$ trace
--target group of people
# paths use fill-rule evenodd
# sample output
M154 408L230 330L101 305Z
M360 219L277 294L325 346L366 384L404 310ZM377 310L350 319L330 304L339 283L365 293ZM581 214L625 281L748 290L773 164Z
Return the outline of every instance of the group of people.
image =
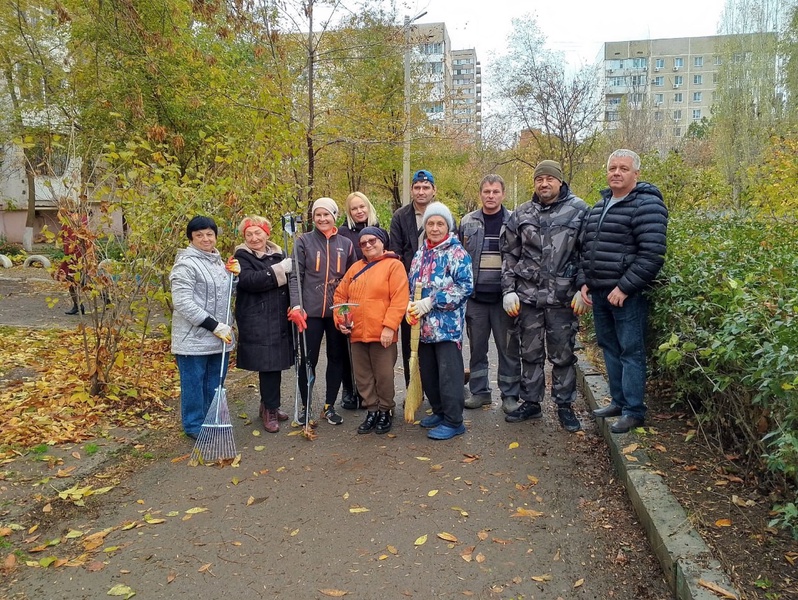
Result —
M435 176L425 169L413 174L410 203L393 213L389 232L379 226L373 204L360 191L350 194L345 203L345 224L338 228L338 205L330 198L318 198L311 207L314 229L295 238L292 257L270 239L271 225L265 217L246 217L238 227L244 241L226 263L216 249L216 224L208 217L194 217L187 226L188 247L178 253L171 276L173 307L172 345L181 378L181 412L185 434L196 438L225 369L221 362L234 341L228 296L235 280L235 319L238 331L237 367L259 372L260 414L265 431L276 432L289 415L281 410L281 375L300 355L306 368L297 369L298 391L302 406L295 419L304 426L311 417L308 405L322 341L326 339L327 362L322 417L335 426L344 421L334 408L341 386L343 408L365 408L366 415L356 432L383 434L392 429L395 400L394 372L400 339L406 384L410 383L411 327L419 328L418 360L422 389L433 411L419 421L431 439L446 440L465 433L463 411L492 403L488 354L491 334L498 354L497 380L506 421L513 423L541 417L545 386L545 359L552 363L551 395L563 428L574 433L582 427L571 405L576 397L575 344L579 315L593 307L597 340L604 353L612 400L610 405L594 412L598 417L620 416L611 429L620 433L644 424L646 292L663 265L668 214L660 192L651 184L638 181L641 160L633 151L617 149L607 161L608 188L593 209L571 192L558 162L544 159L534 170L534 196L511 213L503 204L506 186L500 175L487 175L480 184L481 208L464 216L458 229L450 209L436 199ZM463 331L469 339L469 395L464 388Z

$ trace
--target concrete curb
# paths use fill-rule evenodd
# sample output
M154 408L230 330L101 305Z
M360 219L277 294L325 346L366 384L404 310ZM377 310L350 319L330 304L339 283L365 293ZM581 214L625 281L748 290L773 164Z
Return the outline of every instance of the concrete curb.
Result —
M641 448L630 454L638 460L631 462L621 450L638 439L635 434L610 434L608 419L597 418L597 424L610 450L612 461L646 533L675 597L679 600L717 600L718 595L699 584L699 580L713 584L740 597L739 591L735 589L718 561L713 558L709 549L690 521L685 511L670 491L660 475L653 473L647 453ZM608 403L610 397L608 385L602 374L583 355L579 353L578 372L578 384L590 408L594 409Z

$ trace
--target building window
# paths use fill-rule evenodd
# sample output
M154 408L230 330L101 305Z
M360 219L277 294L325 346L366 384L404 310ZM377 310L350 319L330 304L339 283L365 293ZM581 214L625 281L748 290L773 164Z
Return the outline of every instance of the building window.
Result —
M674 110L673 113L673 117L674 121L680 121L682 117L682 111L680 110Z
M632 61L632 68L635 69L647 69L647 59L645 58L633 58Z
M694 59L693 63L695 67L703 67L703 56L695 56Z
M702 100L702 92L694 92L693 95L693 102L701 102Z
M642 103L644 99L644 94L642 93L634 93L630 95L630 99L632 103L638 104Z
M637 87L646 85L646 76L644 75L633 75L631 78L631 85Z
M683 101L683 94L680 92L676 92L678 93L674 93L674 103L682 103Z
M701 110L699 109L694 109L692 112L692 119L695 121L700 121L701 119Z
M674 59L674 68L677 69L682 68L684 65L683 58L679 57L675 58Z
M674 77L674 85L683 85L683 76L679 75L675 76Z
M676 127L673 129L673 133L674 137L681 137L681 127Z
M703 79L702 75L694 75L693 78L693 84L696 85L702 85L703 81Z
M663 115L664 114L660 111L656 111L654 114L654 120L657 121L662 121Z
M657 105L662 105L664 101L664 94L660 93L656 93L654 97L656 106Z
M655 59L655 68L660 69L664 68L664 62L665 62L663 58L659 58Z
M654 77L654 86L658 86L660 87L664 85L664 77L662 76L658 76Z
M715 84L719 83L718 82L718 73L713 73L712 79L712 83Z
M722 64L722 57L717 55L715 56L714 57L714 65L718 66Z

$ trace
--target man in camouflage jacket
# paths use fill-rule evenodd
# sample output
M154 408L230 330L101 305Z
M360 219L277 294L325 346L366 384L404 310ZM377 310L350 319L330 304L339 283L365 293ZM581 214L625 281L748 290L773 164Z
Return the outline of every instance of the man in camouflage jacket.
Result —
M508 220L501 236L503 307L510 316L518 315L521 340L522 377L520 398L523 403L504 418L509 422L518 422L542 417L540 404L545 394L545 358L553 364L551 398L557 404L559 421L566 430L574 432L582 428L571 407L576 395L576 377L574 348L578 322L570 303L577 291L576 280L578 265L580 233L589 207L585 202L571 193L557 161L545 160L536 166L534 174L535 192L531 200L521 205Z

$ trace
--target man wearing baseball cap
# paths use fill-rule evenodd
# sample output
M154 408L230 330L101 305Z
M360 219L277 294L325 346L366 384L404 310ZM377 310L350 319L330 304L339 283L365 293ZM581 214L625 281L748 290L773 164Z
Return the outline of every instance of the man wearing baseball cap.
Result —
M422 223L426 207L436 201L436 191L434 175L429 171L423 169L415 172L412 178L411 193L411 202L394 212L390 226L389 249L398 255L405 266L405 270L409 273L412 260L419 247L419 241L423 239L424 231ZM401 326L402 355L406 385L409 385L410 333L410 325L403 319Z
M535 192L531 200L524 203L510 216L501 235L503 307L509 316L517 316L521 339L522 380L520 398L522 402L517 409L507 414L505 420L512 423L542 418L541 402L545 393L545 360L552 362L552 383L551 396L558 409L558 418L563 428L574 433L582 428L572 408L576 393L576 358L574 350L578 321L571 303L577 292L576 279L578 268L580 235L588 208L585 202L570 192L559 163L552 160L544 160L537 165L534 172ZM580 315L585 306L579 303Z

